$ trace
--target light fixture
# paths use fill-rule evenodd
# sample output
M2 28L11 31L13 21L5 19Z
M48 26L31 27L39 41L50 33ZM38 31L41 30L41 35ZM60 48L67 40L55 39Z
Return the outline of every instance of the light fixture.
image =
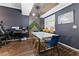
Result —
M40 6L35 6L37 12L35 14L33 11L32 16L38 16L39 17L40 16L39 12Z
M35 16L37 14L33 13L32 12L32 16Z

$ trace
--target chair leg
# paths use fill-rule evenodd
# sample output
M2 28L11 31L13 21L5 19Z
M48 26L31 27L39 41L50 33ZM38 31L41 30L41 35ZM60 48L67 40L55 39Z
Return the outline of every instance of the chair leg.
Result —
M54 48L52 48L52 54L54 57Z
M2 42L0 42L0 48L2 48Z
M51 57L52 55L52 47L51 49Z
M55 51L54 53L55 48L56 47L52 48L51 49L51 56L55 56L54 55Z
M22 41L20 37L19 40L20 43Z
M4 43L5 47L7 43L6 44L6 40Z
M58 56L60 56L60 54L57 46L56 44L56 49L58 53Z

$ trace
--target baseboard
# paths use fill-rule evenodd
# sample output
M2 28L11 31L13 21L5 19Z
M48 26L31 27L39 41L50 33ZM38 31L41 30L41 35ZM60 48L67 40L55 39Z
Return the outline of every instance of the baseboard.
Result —
M73 50L79 52L79 50L70 46L60 42L58 43L64 46Z

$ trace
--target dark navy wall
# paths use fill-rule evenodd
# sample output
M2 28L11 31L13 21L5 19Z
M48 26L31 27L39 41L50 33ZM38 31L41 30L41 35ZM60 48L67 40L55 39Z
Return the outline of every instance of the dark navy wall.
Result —
M20 15L22 14L21 11L21 10L11 8L7 7L0 6L0 21L3 20L5 26L9 27L14 26L28 26L29 21L28 23L28 21L29 17L24 15Z
M0 6L0 22L2 20L4 23L4 25L9 26L15 26L19 25L20 20L19 22L20 19L21 21L21 11L16 9L6 7Z
M60 39L60 43L61 42L68 45L77 49L79 49L79 3L73 3L73 4L69 6L54 13L46 17L44 18L46 18L54 14L55 14L56 21L55 25L56 27L55 26L56 30L56 33L62 36L64 38ZM74 13L74 20L73 18L74 22L72 23L62 24L58 24L58 16L67 12L70 12L68 11L73 11ZM75 29L73 29L73 25L77 25L77 28Z
M21 20L22 26L26 27L29 26L29 16L23 15L22 14L22 19Z
M56 29L57 33L63 36L65 38L60 40L61 42L73 47L79 49L79 4L73 4L55 13L56 17ZM58 24L58 16L67 12L69 12L70 11L74 11L74 22L73 23L63 24ZM73 29L73 25L77 25L78 27L75 29Z

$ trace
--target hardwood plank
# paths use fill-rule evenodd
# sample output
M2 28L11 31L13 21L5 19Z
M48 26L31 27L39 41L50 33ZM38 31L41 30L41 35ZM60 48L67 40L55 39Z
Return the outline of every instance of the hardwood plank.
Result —
M8 43L5 47L4 45L1 49L0 47L0 56L32 56L36 55L36 48L34 48L33 41L33 37L32 39L24 40L20 42L19 41L15 41ZM79 52L74 51L66 47L59 44L58 47L60 54L60 56L79 56ZM51 50L47 50L49 51L43 52L39 55L41 56L50 56L51 52ZM52 53L53 56L57 56L58 55L56 49L57 48L52 49L53 52Z

